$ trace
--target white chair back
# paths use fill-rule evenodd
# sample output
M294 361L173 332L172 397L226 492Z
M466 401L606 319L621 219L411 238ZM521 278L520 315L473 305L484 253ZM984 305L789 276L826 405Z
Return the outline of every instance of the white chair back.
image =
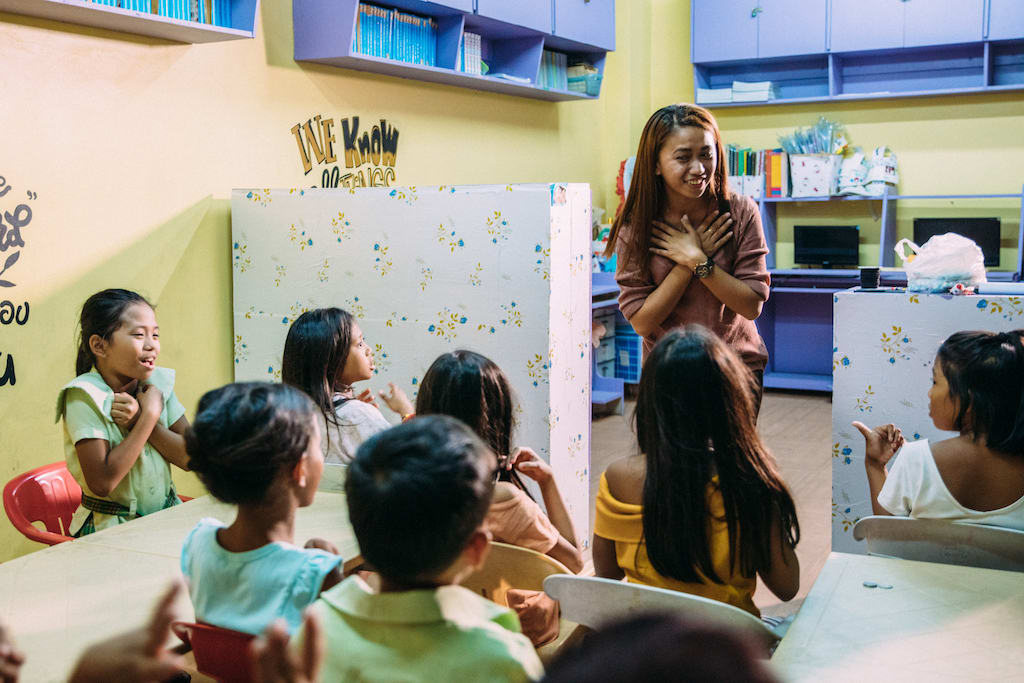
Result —
M558 601L564 618L591 628L598 628L609 622L642 613L672 611L696 622L716 624L735 631L763 646L765 657L780 639L760 619L741 609L715 600L671 590L600 578L569 575L551 575L544 580L544 591Z
M866 540L869 555L983 568L1024 572L1024 532L1007 528L961 522L889 516L869 516L859 520L852 529L855 540Z

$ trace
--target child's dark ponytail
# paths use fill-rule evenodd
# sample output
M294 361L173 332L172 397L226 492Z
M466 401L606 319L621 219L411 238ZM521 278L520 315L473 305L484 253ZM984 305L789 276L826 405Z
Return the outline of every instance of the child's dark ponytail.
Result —
M1006 454L1024 455L1024 329L999 333L988 331L964 331L955 333L943 342L938 351L937 360L949 386L949 395L958 409L953 423L955 429L976 437L983 436L987 447Z
M145 298L134 292L122 289L106 289L89 297L82 306L80 317L80 335L76 361L76 375L88 373L95 365L95 357L90 347L89 340L94 334L108 340L121 324L124 312L129 306L140 303L151 306Z

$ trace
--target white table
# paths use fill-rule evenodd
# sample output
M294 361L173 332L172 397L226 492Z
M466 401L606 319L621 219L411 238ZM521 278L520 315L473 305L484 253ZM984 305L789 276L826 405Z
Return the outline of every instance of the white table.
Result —
M785 681L847 681L1024 681L1024 573L990 570L832 552L771 661ZM865 587L864 582L893 586L889 589Z
M87 645L146 622L157 598L174 577L181 578L179 558L182 540L202 517L214 517L228 523L234 518L234 508L205 496L189 502L70 542L64 543L0 564L0 619L11 627L18 644L28 657L20 679L31 683L65 680L74 661ZM297 511L295 540L299 545L314 535L329 540L339 548L347 571L361 563L358 547L348 521L345 495L320 491L313 505ZM191 620L195 616L186 594L177 605L182 618Z

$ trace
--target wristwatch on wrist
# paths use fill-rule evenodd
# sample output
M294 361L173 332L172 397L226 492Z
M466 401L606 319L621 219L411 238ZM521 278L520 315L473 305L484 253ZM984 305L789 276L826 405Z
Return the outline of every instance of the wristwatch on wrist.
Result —
M714 261L710 257L704 262L696 265L694 269L694 276L699 279L704 279L710 276L714 269Z

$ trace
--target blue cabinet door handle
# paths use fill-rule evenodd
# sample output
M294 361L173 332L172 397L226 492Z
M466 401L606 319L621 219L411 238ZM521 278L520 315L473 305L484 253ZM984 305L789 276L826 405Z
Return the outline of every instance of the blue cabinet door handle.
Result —
M763 8L759 6L754 8L751 11L751 16L752 18L756 18L759 14L763 12Z

